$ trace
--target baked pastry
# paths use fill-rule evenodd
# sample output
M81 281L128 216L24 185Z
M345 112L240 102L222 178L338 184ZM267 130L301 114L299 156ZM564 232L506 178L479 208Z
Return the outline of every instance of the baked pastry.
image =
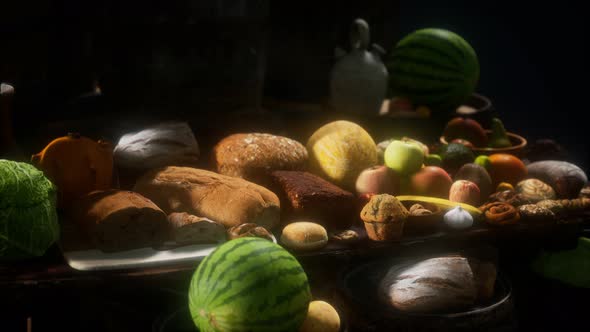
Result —
M134 190L155 202L165 213L184 212L214 220L222 224L227 228L246 223L255 223L267 229L271 229L278 224L280 215L280 205L278 197L266 188L239 178L231 177L204 170L187 167L178 167L170 166L164 168L152 170L140 178L135 185Z
M109 190L105 191L94 191L82 197L73 204L70 213L71 219L80 225L86 232L92 240L96 248L106 252L112 252L159 245L168 239L170 228L166 216L162 210L151 201L135 192L116 190Z
M400 240L405 222L410 215L410 213L400 201L395 197L388 194L373 195L370 200L361 211L360 216L364 223L368 236L373 240L379 241L394 240Z
M172 239L178 244L184 245L189 244L218 243L226 238L225 227L221 224L206 218L195 216L185 212L174 212L167 216L172 230Z
M269 183L269 173L276 170L292 170L301 171L305 169L308 158L308 154L306 148L300 143L292 139L285 137L262 133L239 133L224 138L214 147L213 152L214 165L217 172L221 174L243 178L250 181L264 185Z
M288 225L283 229L280 240L283 245L289 248L297 250L310 250L319 249L325 246L328 241L328 236L325 228L318 224L310 222L295 222Z
M274 241L272 235L263 227L257 225L253 223L246 223L240 225L234 226L227 230L227 233L230 240L239 238L244 237L258 237L266 239L270 241Z
M352 223L356 214L356 203L354 195L319 177L308 172L290 171L273 171L271 175L273 182L272 188L280 198L283 209L283 219L287 221L298 219L310 220L326 226L329 230L336 229L343 229L349 227Z

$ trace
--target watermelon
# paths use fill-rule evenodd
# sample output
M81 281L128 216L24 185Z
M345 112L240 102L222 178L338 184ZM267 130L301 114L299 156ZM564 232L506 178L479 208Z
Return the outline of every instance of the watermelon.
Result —
M427 106L433 110L452 110L462 104L475 90L479 77L479 64L477 56L473 48L460 36L448 30L430 28L418 30L404 37L394 48L386 62L387 68L390 74L390 89L393 96L409 98L415 105Z
M297 331L305 320L311 298L307 276L298 261L288 252L279 245L261 238L247 237L229 241L221 245L203 260L192 277L189 292L189 308L193 321L200 331Z

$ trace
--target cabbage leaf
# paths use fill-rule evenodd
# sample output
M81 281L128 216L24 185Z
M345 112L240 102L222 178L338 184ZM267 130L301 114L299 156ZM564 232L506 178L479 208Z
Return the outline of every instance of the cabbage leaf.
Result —
M55 186L46 178L42 172L30 164L0 159L0 259L11 260L31 257L42 256L50 246L54 244L59 238L59 226L56 205L57 192Z

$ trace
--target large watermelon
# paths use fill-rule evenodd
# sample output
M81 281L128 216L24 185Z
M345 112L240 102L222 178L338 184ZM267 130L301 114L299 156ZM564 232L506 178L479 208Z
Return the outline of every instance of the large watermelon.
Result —
M311 297L307 276L296 259L282 247L265 239L249 237L229 241L220 246L202 261L192 278L189 291L189 306L193 321L201 332L212 331L297 331L305 319Z
M414 104L428 106L434 110L451 110L462 104L475 90L479 77L479 64L477 56L473 48L461 37L453 32L441 29L420 29L406 36L396 45L385 64L390 74L390 88L392 95L409 98Z

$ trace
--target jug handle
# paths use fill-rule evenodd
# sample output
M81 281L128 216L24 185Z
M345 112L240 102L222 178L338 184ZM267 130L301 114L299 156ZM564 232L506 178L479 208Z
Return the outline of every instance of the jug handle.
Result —
M350 30L350 41L352 49L368 50L367 49L369 45L370 37L370 31L368 23L364 20L360 18L354 20Z

